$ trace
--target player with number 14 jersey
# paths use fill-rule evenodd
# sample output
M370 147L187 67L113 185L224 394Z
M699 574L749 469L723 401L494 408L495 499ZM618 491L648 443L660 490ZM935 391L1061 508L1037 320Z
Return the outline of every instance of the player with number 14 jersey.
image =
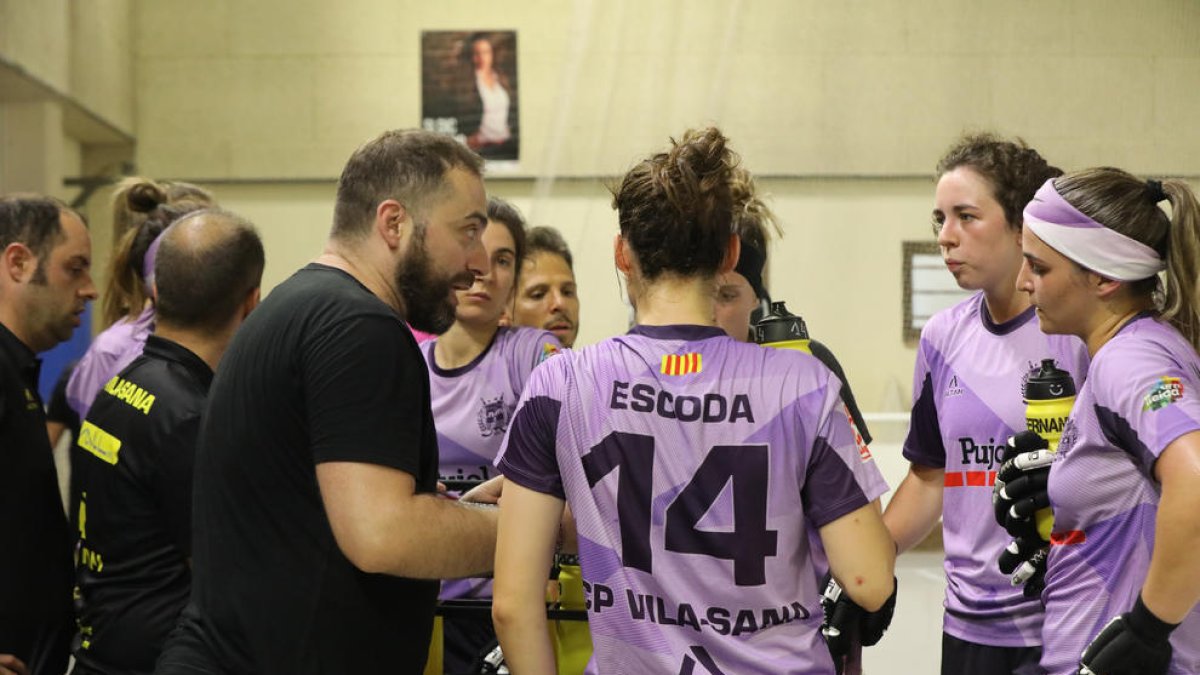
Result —
M566 499L575 515L595 656L587 672L833 673L832 663L820 635L821 613L811 567L807 528L819 528L869 503L859 484L876 471L869 453L859 445L839 395L841 382L811 355L736 342L714 326L637 326L626 335L546 362L533 373L497 463L506 478L526 488Z

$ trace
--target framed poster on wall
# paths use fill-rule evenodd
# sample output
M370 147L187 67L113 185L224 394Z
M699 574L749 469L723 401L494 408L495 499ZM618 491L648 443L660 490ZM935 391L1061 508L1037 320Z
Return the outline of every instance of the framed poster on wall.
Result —
M922 328L933 314L951 306L970 296L974 292L961 289L946 268L938 244L933 241L906 241L902 243L903 265L903 336L906 341L913 342L919 340Z
M519 159L519 101L516 30L487 30L483 31L423 31L421 38L422 104L422 128L452 134L492 163L496 161L515 164Z

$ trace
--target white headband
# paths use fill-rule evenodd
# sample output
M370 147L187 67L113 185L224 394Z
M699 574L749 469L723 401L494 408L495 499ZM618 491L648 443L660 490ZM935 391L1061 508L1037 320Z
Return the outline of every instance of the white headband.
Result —
M1151 277L1167 268L1165 261L1150 247L1100 224L1076 209L1058 194L1051 178L1039 189L1034 198L1023 210L1024 226L1049 246L1074 262L1107 278L1122 281L1135 281Z

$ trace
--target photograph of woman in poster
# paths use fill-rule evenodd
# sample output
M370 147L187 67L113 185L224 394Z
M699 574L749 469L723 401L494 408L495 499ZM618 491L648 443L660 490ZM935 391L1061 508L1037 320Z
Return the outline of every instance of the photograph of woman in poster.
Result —
M453 134L488 160L515 160L519 157L516 70L516 31L469 32L447 31L426 31L422 36L423 126L427 129Z

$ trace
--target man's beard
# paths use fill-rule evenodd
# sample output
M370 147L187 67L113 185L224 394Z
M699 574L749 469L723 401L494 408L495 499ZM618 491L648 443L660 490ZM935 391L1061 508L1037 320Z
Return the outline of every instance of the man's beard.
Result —
M421 331L439 335L447 330L456 320L456 306L450 299L453 286L457 283L470 284L474 279L473 275L464 270L456 274L440 276L433 270L429 256L424 244L424 227L415 232L396 274L397 288L405 304L406 320L411 326Z

